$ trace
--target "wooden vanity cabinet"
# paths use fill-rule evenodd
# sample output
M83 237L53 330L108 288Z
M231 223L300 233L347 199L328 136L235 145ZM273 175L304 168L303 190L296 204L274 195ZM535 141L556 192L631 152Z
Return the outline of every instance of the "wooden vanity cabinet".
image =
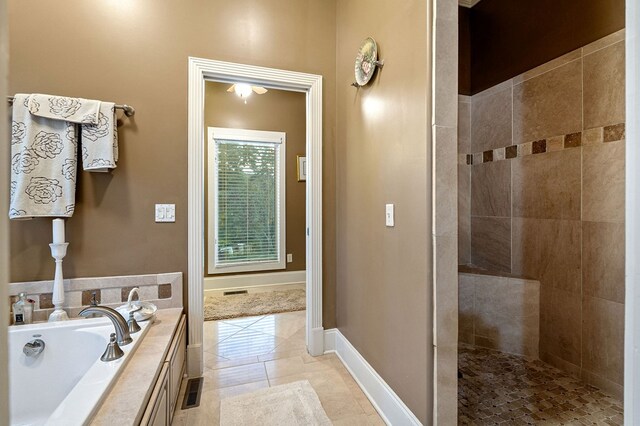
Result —
M147 426L170 426L178 401L179 391L186 364L186 318L183 314L172 339L167 356L163 364L161 371L142 419L141 424Z
M163 365L159 378L154 389L151 398L141 422L142 425L157 426L169 426L171 422L170 422L168 401L169 381L168 366L166 362Z

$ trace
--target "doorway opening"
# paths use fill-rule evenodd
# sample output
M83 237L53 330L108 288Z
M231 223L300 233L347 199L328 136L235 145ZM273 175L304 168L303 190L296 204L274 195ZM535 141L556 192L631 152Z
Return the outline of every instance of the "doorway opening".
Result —
M198 58L189 58L189 166L188 186L189 190L188 235L189 266L188 288L189 316L188 373L190 377L200 376L204 368L204 315L205 273L211 265L205 267L208 251L203 236L207 233L205 207L206 170L207 160L206 153L207 139L204 112L207 82L214 82L260 86L268 90L277 89L303 93L305 97L305 136L306 176L304 246L306 263L304 273L306 308L304 333L306 349L313 357L324 353L324 339L322 323L322 76ZM246 257L247 247L225 242L224 247L218 245L214 254L220 266L234 256ZM277 243L265 248L266 255L272 255L270 247L278 249L277 264L283 255Z

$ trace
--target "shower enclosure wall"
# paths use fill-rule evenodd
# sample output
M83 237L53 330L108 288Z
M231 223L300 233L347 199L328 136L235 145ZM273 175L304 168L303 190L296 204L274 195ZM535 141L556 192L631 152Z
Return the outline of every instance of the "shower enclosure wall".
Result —
M482 268L484 274L539 281L539 358L621 398L623 379L624 281L625 58L624 29L470 97L459 96L459 154L459 264ZM464 315L464 290L460 286L460 339L468 341L469 329L480 314ZM508 333L495 332L492 339L474 339L474 344L503 350ZM496 297L497 292L478 295L479 287L475 286L475 299ZM505 308L515 312L532 307L523 303Z

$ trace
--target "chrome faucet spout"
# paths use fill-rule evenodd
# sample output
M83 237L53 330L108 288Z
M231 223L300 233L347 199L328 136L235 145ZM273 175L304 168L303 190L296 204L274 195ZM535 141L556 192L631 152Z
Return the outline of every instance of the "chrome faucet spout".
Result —
M120 313L113 309L105 306L91 306L82 310L78 315L85 317L94 314L101 316L105 316L110 319L114 326L118 345L123 346L132 342L132 338L130 336L129 330L127 322Z

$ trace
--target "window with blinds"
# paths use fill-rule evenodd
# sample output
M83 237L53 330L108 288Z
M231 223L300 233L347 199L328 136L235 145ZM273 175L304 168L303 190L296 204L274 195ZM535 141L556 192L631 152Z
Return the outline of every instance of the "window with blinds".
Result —
M209 158L213 157L213 165L210 160L209 175L214 174L209 190L210 197L209 206L213 200L213 236L213 244L209 244L209 269L211 273L243 272L285 268L284 225L284 133L213 128L209 148Z

